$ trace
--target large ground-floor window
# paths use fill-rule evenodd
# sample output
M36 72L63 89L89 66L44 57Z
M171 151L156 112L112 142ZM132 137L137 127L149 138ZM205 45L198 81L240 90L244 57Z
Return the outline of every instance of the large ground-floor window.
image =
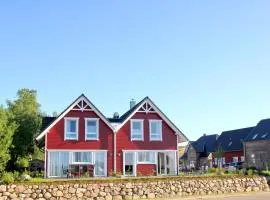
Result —
M107 151L85 151L75 150L73 151L48 151L47 172L47 177L68 177L89 176L107 176Z
M127 150L123 151L123 175L128 176L135 176L142 173L144 176L143 172L147 173L147 168L152 167L155 172L155 175L177 175L177 155L176 151L172 150L159 150L155 151L151 150Z

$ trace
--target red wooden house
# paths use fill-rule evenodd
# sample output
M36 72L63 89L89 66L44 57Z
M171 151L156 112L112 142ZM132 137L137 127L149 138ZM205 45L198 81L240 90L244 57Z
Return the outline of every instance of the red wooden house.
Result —
M132 100L130 110L120 117L116 115L112 118L107 118L82 94L65 110L57 118L45 118L43 122L46 128L42 132L37 138L38 141L45 136L45 171L46 177L75 177L83 175L88 176L107 176L109 172L120 172L124 175L128 176L145 175L172 175L177 174L178 164L177 145L179 141L178 137L184 141L188 139L183 134L160 110L151 100L147 97L137 104Z
M250 127L246 128L238 129L227 131L222 132L220 136L218 137L217 144L220 148L221 147L224 152L224 156L222 160L222 164L229 163L236 163L242 161L244 161L244 157L243 142L246 137L247 137L254 127ZM217 161L217 159L215 159L215 164Z

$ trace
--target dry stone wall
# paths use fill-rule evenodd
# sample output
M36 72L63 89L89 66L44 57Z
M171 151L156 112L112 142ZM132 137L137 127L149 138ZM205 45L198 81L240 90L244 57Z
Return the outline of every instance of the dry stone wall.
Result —
M261 191L268 191L269 187L265 178L255 176L253 177L213 178L189 178L177 177L168 179L158 178L145 180L141 179L118 180L113 182L104 180L99 183L88 181L79 182L77 183L73 181L57 182L34 184L35 183L4 185L0 185L0 200L13 199L24 199L28 200L37 199L44 200L49 199L54 200L59 199L63 200L68 199L78 199L101 200L141 199L168 198L179 196L204 195L242 192Z

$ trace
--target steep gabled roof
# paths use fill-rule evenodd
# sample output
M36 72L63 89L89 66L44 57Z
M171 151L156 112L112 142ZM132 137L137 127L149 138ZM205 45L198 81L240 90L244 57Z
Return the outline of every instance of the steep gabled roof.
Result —
M244 141L247 142L251 141L266 140L270 140L270 119L263 119L258 123L248 135L245 139Z
M50 121L51 120L49 124L48 122L49 118L45 119L47 121L43 122L46 124L47 122L47 126L36 138L36 140L39 140L46 135L46 134L50 129L51 128L59 121L72 109L80 102L83 101L87 103L91 108L105 123L110 128L114 131L114 129L110 122L109 121L94 105L84 94L82 94L74 101L59 115L57 117L53 119L51 117Z
M131 113L135 111L138 107L142 105L142 101L143 103L145 99L149 97L146 97L143 99L127 111L118 118L108 118L108 120L112 123L121 123L125 121L130 115Z
M243 149L243 145L242 143L243 141L248 135L252 130L255 127L250 127L246 128L239 129L227 131L222 132L217 141L217 145L222 148L225 152L236 151L242 151Z
M45 116L47 117L42 117L42 123L40 131L43 132L56 118L57 117L53 117Z
M182 136L188 141L188 139L177 127L161 110L157 107L151 99L147 96L125 113L119 118L119 124L116 128L116 132L117 131L133 116L136 112L138 112L141 107L146 103L150 105L164 121L175 131L175 133Z
M195 149L197 153L208 153L215 152L217 147L217 141L218 135L216 134L212 134L214 135L205 135L201 136L198 140L190 144L195 148Z

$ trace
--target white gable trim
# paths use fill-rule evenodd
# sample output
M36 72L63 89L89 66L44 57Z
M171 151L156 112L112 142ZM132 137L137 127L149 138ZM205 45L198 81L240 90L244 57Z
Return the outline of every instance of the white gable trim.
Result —
M70 111L74 108L73 107L83 100L90 106L93 111L94 112L98 115L100 119L102 119L105 123L107 125L114 131L114 129L110 123L97 109L84 95L80 95L82 96L80 97L74 102L60 115L44 130L41 134L36 137L36 140L39 140L46 135L49 130L58 122Z
M146 98L142 103L141 101L141 105L132 112L127 119L125 119L118 127L117 125L116 131L120 130L124 125L125 123L126 125L127 121L129 121L134 114L139 111L142 106L146 103L148 103L164 121L165 122L172 128L175 133L175 134L183 136L188 142L188 138L173 124L160 110L149 98Z

